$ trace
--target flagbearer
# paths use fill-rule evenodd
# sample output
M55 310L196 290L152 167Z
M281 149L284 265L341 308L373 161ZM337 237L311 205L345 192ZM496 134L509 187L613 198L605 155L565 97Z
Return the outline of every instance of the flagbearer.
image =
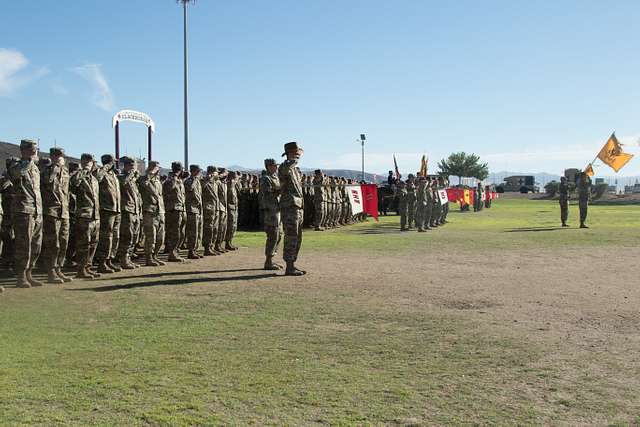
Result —
M585 225L587 216L588 203L591 191L591 180L589 176L584 172L579 174L578 185L579 204L580 218L580 228L589 228Z

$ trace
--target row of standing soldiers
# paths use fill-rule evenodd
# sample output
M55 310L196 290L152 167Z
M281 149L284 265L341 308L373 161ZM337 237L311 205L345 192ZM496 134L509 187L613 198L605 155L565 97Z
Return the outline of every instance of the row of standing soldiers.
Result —
M400 220L400 227L401 231L407 231L415 227L418 232L423 232L447 223L446 219L449 209L449 205L448 201L443 204L440 197L438 190L446 189L448 182L444 177L439 177L417 176L409 174L406 181L398 180L396 183Z

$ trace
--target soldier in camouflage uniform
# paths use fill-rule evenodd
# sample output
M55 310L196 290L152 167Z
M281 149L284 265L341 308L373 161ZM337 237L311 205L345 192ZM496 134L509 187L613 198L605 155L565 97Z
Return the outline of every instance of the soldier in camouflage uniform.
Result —
M561 177L559 187L559 200L561 215L561 223L562 227L568 227L567 220L568 219L569 189L566 177Z
M143 216L143 231L145 236L145 240L144 244L145 252L146 265L154 267L166 265L157 258L164 243L165 229L165 214L164 201L162 191L162 184L159 177L160 165L158 161L150 161L147 168L146 175L140 178L138 183L143 202L142 206Z
M440 219L442 212L442 205L440 200L438 183L435 177L432 179L433 193L433 205L431 222L430 227L435 228L440 225Z
M225 236L225 244L224 248L228 251L236 251L238 248L232 244L233 239L237 230L238 208L238 192L236 176L235 172L231 171L228 176L227 181L227 228Z
M202 212L203 204L202 200L201 171L199 165L190 165L190 175L184 182L185 188L186 208L187 212L186 239L189 259L199 259L203 257L197 252L202 239L202 232L203 228L202 217Z
M186 238L186 212L185 189L182 176L184 170L183 165L179 162L173 162L171 166L172 171L163 183L163 190L162 190L165 207L165 245L168 256L168 261L173 262L184 262L184 259L180 256L179 251Z
M77 268L77 263L75 262L76 252L76 201L76 197L73 192L69 191L69 243L67 247L65 266L71 268ZM69 182L73 182L73 177L78 173L80 166L77 162L71 162L68 164L69 178Z
M15 258L14 263L14 268L17 278L17 288L28 288L34 286L43 286L42 282L34 279L31 272L35 265L40 254L42 239L42 202L40 190L40 173L36 165L35 160L37 153L37 144L31 140L22 140L20 144L21 160L11 165L8 172L13 188L12 205L11 209L12 213L14 234L15 238L14 249Z
M94 272L91 268L98 242L100 226L99 186L98 179L94 176L95 168L95 160L92 154L84 153L81 157L81 168L72 178L69 190L76 195L76 244L77 278L91 279L101 277L100 273Z
M579 176L577 185L578 189L579 204L580 224L580 228L589 228L586 224L587 215L588 209L588 204L591 192L591 179L586 173L582 172Z
M406 181L406 187L405 185L407 196L406 206L407 212L407 222L406 220L407 229L412 229L415 225L416 222L415 219L417 198L416 193L416 183L414 174L409 174Z
M141 225L139 216L142 209L137 182L136 164L135 160L129 157L122 157L120 162L123 166L123 171L118 177L120 185L121 203L121 218L118 257L120 261L120 267L124 269L132 269L139 268L139 265L131 261L131 256L134 250L138 240L139 230Z
M213 166L207 166L207 176L202 182L203 225L203 234L202 241L205 256L215 256L223 254L215 249L215 245L218 233L219 221L219 203L218 189L219 181L217 168Z
M121 271L121 267L114 266L111 259L116 258L119 243L121 214L121 201L120 188L114 156L106 154L101 157L102 167L96 171L96 176L99 182L100 225L99 240L98 247L96 253L96 259L99 265L98 270L99 273L111 273Z
M68 171L65 165L64 150L58 147L50 149L51 164L43 170L41 178L41 185L43 205L43 256L48 276L48 283L58 284L73 281L62 272L69 240L69 187L70 179Z
M405 182L399 179L396 184L396 196L398 199L398 213L400 216L400 231L407 231L408 229L407 223L408 215L408 195Z
M278 176L278 165L274 159L265 159L264 163L266 169L262 175L259 188L264 221L264 229L267 236L265 247L265 257L264 270L279 270L283 267L275 263L273 259L276 254L281 238L281 227L279 202L280 194L280 182Z
M219 168L219 180L217 180L217 186L219 202L218 207L218 232L215 241L215 249L217 252L224 253L228 250L223 246L226 236L227 228L227 206L228 202L227 193L227 183L226 185L227 172L225 168Z
M320 169L314 171L313 183L314 189L313 205L314 209L314 223L316 231L324 231L324 219L326 215L324 211L325 209L325 202L326 192L323 183L324 179L324 175Z
M416 227L418 232L425 232L428 228L427 218L428 202L428 195L429 190L427 182L427 178L423 176L419 176L416 191Z
M429 178L425 178L425 201L426 203L424 211L422 220L424 225L423 226L424 230L430 230L430 227L433 210L434 201L433 190L433 183Z
M298 166L298 162L303 153L303 151L296 142L290 142L284 145L284 155L287 159L278 167L278 175L280 182L280 203L282 220L284 227L284 259L286 263L285 275L290 275L297 276L306 274L306 272L297 268L295 266L302 242L302 226L304 205L301 178L302 175Z

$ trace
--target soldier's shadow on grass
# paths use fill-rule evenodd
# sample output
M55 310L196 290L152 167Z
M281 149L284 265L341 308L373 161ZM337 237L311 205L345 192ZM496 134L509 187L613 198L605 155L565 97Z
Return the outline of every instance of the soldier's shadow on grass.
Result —
M365 228L345 230L346 233L353 234L371 235L380 234L393 234L400 233L400 228L399 224L376 224Z
M255 271L264 271L263 269L257 268L248 268L244 269L232 269L220 270L198 271L163 272L135 275L112 276L108 275L102 277L95 281L103 281L107 280L111 281L121 279L151 278L156 278L168 276L175 276L194 275L205 274L228 273L242 272Z
M505 232L534 232L549 231L568 230L572 228L564 227L524 227L520 228L506 229Z
M116 285L103 286L99 287L71 288L64 289L68 291L81 291L104 292L108 292L122 290L160 286L190 285L202 283L214 283L232 281L246 281L264 279L276 277L280 275L273 273L269 274L236 276L216 277L205 277L186 279L176 279L152 281L146 281Z

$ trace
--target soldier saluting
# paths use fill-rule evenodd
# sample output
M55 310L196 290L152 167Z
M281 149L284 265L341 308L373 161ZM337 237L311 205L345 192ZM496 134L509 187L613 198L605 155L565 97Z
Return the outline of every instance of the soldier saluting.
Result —
M43 283L34 279L31 272L40 254L42 239L42 202L40 190L40 173L34 160L37 154L37 145L35 141L29 140L22 140L20 144L21 160L12 164L9 170L9 176L13 185L12 204L13 226L15 238L14 249L15 256L14 267L17 278L17 288L28 288L34 286L42 286Z
M265 159L264 164L266 169L261 176L259 189L260 193L260 202L263 213L264 230L267 236L265 247L265 257L264 270L279 270L283 267L273 262L273 258L276 254L281 238L280 208L279 204L280 192L280 184L277 172L278 166L274 159Z
M284 227L284 252L283 257L286 263L285 275L299 276L307 273L298 269L295 265L302 242L302 234L303 212L304 204L302 184L302 174L298 166L298 162L304 151L298 146L297 142L289 142L284 145L284 152L281 156L286 156L286 160L278 167L278 175L280 182L280 203L282 220Z

